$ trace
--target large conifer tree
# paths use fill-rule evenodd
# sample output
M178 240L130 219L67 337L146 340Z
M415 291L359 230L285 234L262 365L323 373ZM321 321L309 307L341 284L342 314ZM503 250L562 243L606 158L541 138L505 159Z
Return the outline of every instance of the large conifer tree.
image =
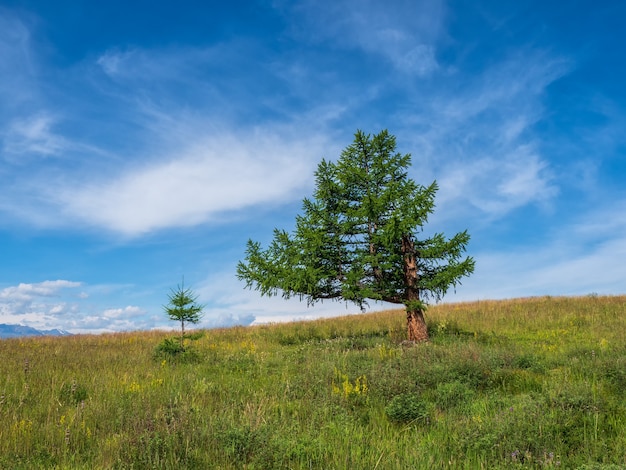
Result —
M369 299L406 305L408 339L414 341L428 340L428 335L424 315L427 302L440 299L451 286L456 287L462 278L474 272L474 259L463 256L470 237L466 230L447 240L441 232L426 238L419 238L429 216L434 210L434 202L437 185L435 181L427 187L416 184L407 174L412 157L396 152L396 139L385 130L373 136L357 131L354 142L344 150L336 163L322 159L315 174L316 188L312 199L303 199L303 215L297 216L295 231L291 234L275 228L273 241L266 250L253 240L248 241L245 262L240 262L237 271L238 278L246 282L246 287L255 289L268 296L280 294L285 298L297 296L310 304L326 299L351 301L363 308Z

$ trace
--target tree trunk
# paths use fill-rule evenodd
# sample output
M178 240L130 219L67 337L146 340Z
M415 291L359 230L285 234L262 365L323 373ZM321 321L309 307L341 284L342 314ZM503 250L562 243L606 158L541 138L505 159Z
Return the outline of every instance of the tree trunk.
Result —
M427 328L423 313L421 309L410 310L407 307L407 333L409 341L421 342L428 341L429 339Z
M407 308L407 326L408 340L413 341L420 342L429 340L427 329L423 313L424 307L420 299L420 295L418 282L419 280L414 243L410 235L406 235L402 237L402 252L404 256L404 266L405 300Z

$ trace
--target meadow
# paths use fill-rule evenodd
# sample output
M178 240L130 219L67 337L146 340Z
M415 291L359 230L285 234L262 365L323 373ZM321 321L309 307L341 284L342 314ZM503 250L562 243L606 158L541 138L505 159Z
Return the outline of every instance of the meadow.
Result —
M626 469L626 297L583 297L547 297L431 306L426 315L432 341L412 346L404 344L406 319L401 310L306 322L210 330L192 344L194 353L178 360L154 356L156 346L172 333L148 332L0 340L0 469L360 469L517 468Z

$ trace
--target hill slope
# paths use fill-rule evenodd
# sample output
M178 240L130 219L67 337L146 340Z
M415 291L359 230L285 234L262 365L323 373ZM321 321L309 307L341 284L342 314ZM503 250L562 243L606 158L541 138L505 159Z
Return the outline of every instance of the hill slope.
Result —
M623 392L626 388L626 297L589 297L585 298L543 298L445 305L429 308L427 315L432 341L412 347L403 346L405 317L401 310L308 322L206 331L183 361L154 356L155 347L169 334L162 332L141 332L99 336L37 337L0 340L0 468L160 468L281 469L369 468L388 469L421 468L624 468L626 464L626 407Z

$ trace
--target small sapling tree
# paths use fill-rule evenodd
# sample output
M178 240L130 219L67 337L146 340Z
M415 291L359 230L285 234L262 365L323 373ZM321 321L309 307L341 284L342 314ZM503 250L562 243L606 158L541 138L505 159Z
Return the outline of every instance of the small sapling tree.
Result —
M430 299L440 300L450 287L459 285L461 278L474 272L474 260L470 257L462 257L471 236L465 230L448 239L440 232L428 237L418 237L435 206L436 181L426 188L407 177L412 157L396 153L396 139L385 130L373 136L357 131L353 144L345 149L336 163L322 160L315 174L316 184L313 199L303 199L303 215L297 216L294 235L275 228L273 242L264 250L259 243L248 240L245 261L238 264L237 275L250 288L255 288L263 295L272 296L281 293L284 298L296 296L310 304L326 299L351 301L364 308L367 299L406 305L408 340L425 341L429 337L423 314Z
M182 284L171 290L171 293L168 295L169 303L163 307L170 320L179 321L181 325L180 346L180 350L184 352L185 326L186 323L196 324L202 319L202 311L204 307L197 303L197 297L190 288L184 288L184 278Z

